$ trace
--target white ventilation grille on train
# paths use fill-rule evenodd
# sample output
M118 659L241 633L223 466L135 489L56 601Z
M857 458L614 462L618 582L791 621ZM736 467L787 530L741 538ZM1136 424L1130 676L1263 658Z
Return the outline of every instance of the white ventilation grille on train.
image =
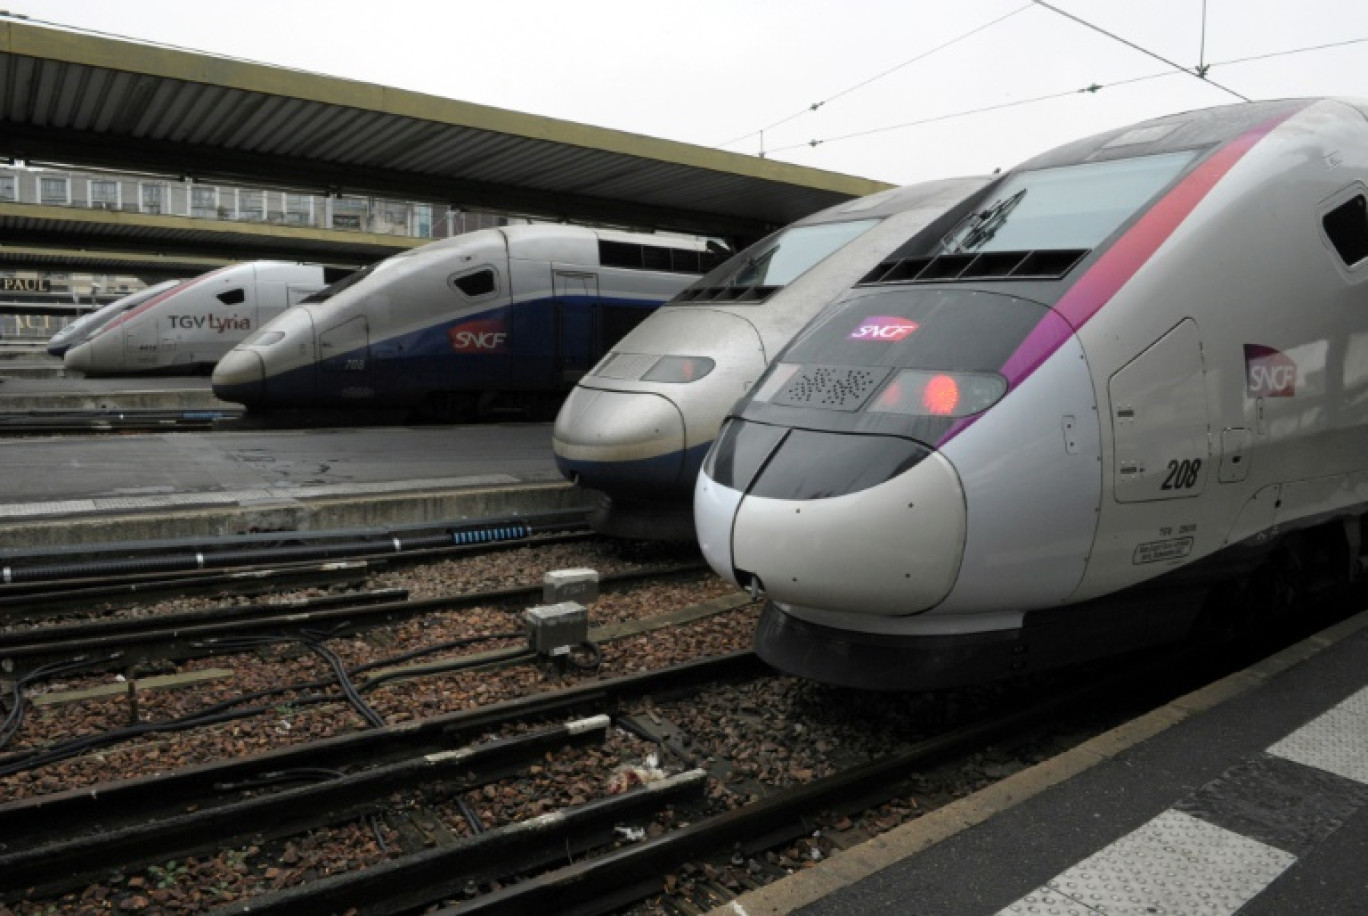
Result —
M592 373L595 376L609 379L626 380L637 380L660 358L658 354L614 353L609 354Z

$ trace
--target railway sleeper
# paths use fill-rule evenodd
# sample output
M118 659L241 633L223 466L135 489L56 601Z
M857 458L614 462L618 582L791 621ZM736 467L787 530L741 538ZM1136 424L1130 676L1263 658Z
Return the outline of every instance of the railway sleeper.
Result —
M289 780L292 773L266 774L258 780L225 788L245 797L184 813L118 826L45 817L41 798L28 805L31 819L40 823L24 831L25 847L0 851L0 869L10 890L0 895L9 901L30 893L45 896L77 888L110 870L141 866L242 841L277 838L317 827L344 822L384 810L389 793L416 785L442 781L444 791L467 790L516 774L550 750L603 740L610 720L604 715L495 742L413 758L315 784L269 792L273 779ZM95 832L73 837L69 831L94 828Z

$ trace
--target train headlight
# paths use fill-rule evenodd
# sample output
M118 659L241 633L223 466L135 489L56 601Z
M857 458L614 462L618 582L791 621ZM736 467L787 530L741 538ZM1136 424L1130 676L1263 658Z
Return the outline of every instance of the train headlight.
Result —
M687 356L667 356L659 359L642 376L641 381L672 383L687 383L699 380L708 375L715 366L715 361L707 357Z
M868 407L868 412L938 417L959 418L982 412L994 404L1006 393L1007 385L1005 378L992 373L940 372L921 370L903 370L893 377Z

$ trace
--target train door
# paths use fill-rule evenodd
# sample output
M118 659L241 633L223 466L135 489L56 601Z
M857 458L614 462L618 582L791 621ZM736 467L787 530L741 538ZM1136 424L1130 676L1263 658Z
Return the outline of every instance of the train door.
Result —
M1114 492L1117 502L1137 502L1192 497L1202 493L1211 470L1205 377L1200 336L1196 322L1187 318L1112 376L1109 385L1114 443Z
M328 373L345 373L349 376L347 384L365 385L372 369L367 318L361 315L337 325L319 331L317 337L320 372ZM321 381L320 388L327 389L328 383Z
M620 340L652 313L652 309L641 306L616 305L603 303L597 309L595 319L594 340L592 345L589 366L592 366Z
M597 360L596 355L601 305L598 275L592 272L556 268L553 272L553 289L556 306L556 345L554 375L550 380L553 385L569 387L588 371Z
M121 335L124 348L125 365L133 369L146 369L155 367L158 362L158 353L161 342L159 326L163 320L151 315L144 314L134 316L122 323L106 329L104 333Z

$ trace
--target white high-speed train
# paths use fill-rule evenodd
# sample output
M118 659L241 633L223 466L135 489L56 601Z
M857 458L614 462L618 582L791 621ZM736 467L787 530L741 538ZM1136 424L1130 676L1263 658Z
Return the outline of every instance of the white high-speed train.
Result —
M804 324L910 236L932 224L987 183L986 177L935 181L887 191L819 211L767 237L719 265L632 330L578 384L562 405L553 430L553 448L559 469L566 478L602 494L592 524L601 532L624 537L693 539L692 499L694 479L728 409L752 386L767 364Z
M49 339L46 350L52 356L62 356L70 349L87 339L115 318L137 306L179 285L184 280L167 280L120 298L94 311L74 319Z
M958 209L953 229L919 233L797 336L728 419L698 478L694 509L700 543L714 570L768 597L756 637L757 652L782 670L827 682L876 689L938 688L1038 670L1181 638L1219 609L1221 626L1265 619L1313 581L1346 581L1359 571L1368 498L1368 102L1323 99L1260 102L1173 115L1078 141L1027 161Z
M214 270L167 289L119 315L63 355L65 367L90 377L148 374L183 375L208 372L232 347L279 313L351 271L308 264L256 260Z

